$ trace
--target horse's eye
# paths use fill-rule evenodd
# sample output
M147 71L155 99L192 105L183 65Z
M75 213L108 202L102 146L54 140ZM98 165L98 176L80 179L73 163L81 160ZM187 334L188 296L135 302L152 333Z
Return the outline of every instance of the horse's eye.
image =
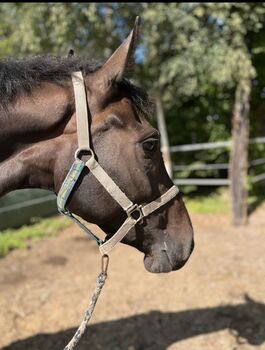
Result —
M150 153L152 153L156 151L157 149L158 144L158 140L156 139L149 139L145 141L144 141L142 145L143 148L145 152Z

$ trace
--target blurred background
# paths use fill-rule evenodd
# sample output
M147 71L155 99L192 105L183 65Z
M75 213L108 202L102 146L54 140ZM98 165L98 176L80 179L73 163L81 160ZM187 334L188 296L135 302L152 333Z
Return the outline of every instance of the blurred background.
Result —
M83 344L92 344L93 349L204 349L265 349L265 319L264 290L265 171L265 3L0 3L0 58L14 57L21 58L34 55L47 54L66 57L70 48L75 50L75 55L105 61L129 33L138 14L141 18L141 37L136 53L136 66L131 78L138 85L146 89L154 99L156 112L150 123L160 128L162 148L167 169L183 194L195 229L198 245L189 265L172 277L149 277L142 269L136 273L137 278L148 281L152 287L167 296L168 304L154 296L154 302L141 302L141 298L147 291L143 285L138 291L138 298L134 295L133 288L124 297L123 310L109 310L110 316L102 308L94 321L104 323L92 327L92 341L89 335ZM51 235L59 240L46 247L45 239L41 243L48 255L54 244L54 255L45 260L40 245L32 253L44 263L42 267L50 277L59 268L68 270L67 259L73 259L72 266L78 266L72 251L68 251L67 242L74 232L77 254L84 249L79 246L81 233L63 218L52 217L57 213L54 194L43 190L19 190L0 198L0 255L7 258L0 260L3 265L2 287L9 291L24 276L28 284L34 270L25 251L13 252L15 248L33 248L36 240ZM13 305L15 318L1 323L9 326L3 345L12 344L5 349L45 349L44 340L38 334L47 331L58 331L56 335L48 337L50 348L60 348L63 341L71 334L70 324L49 319L50 328L33 318L27 322L39 326L24 326L28 308L24 298L25 308ZM122 247L132 266L139 266L139 256L127 247ZM41 283L37 285L36 299L45 304L52 292L43 292ZM69 305L61 304L56 296L52 303L58 314ZM81 305L78 313L68 315L73 321L72 326L76 326L83 311ZM114 274L120 275L121 252L114 264ZM98 339L102 326L106 331L108 343ZM83 292L85 300L93 282L92 276ZM19 263L15 272L10 267L16 257L17 253ZM10 299L4 294L2 306L10 305ZM19 342L14 329L20 329L20 337L27 340ZM71 290L71 297L80 300L77 291ZM25 272L19 274L22 260L25 264ZM129 286L131 278L119 276ZM57 251L65 246L67 257ZM56 236L59 231L66 232L64 241L61 234ZM112 315L117 321L105 322ZM134 338L140 328L142 337ZM124 324L126 329L119 335L119 330ZM87 249L97 256L90 244ZM118 292L113 280L113 293ZM52 313L47 306L47 318ZM133 341L124 340L128 334ZM104 300L107 305L109 290ZM38 268L32 280L40 273ZM189 330L183 329L182 320ZM27 284L20 290L27 291ZM58 293L60 285L53 292ZM48 216L52 218L39 219Z

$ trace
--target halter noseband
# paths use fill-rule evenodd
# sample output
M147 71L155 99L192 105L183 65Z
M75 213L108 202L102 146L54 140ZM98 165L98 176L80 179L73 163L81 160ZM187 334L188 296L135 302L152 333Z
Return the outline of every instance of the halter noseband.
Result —
M132 202L118 186L114 182L96 160L92 149L90 143L89 124L86 91L82 73L80 71L72 73L72 79L74 91L76 110L78 144L78 148L75 154L75 160L64 181L57 196L57 204L59 212L68 216L74 221L97 242L100 251L102 255L107 254L131 229L145 217L149 215L159 208L167 203L177 195L179 191L178 187L174 185L166 192L155 200L147 204L143 204L139 205ZM107 240L102 241L97 237L72 214L66 207L66 203L80 175L86 166L100 183L122 208L127 214L127 218L115 234ZM90 154L90 158L85 162L79 158L81 151L85 151Z

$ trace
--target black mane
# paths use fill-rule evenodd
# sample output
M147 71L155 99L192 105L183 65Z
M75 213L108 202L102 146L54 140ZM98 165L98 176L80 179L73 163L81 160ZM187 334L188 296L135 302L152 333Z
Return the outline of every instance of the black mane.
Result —
M20 59L22 60L8 59L0 60L0 104L5 107L21 94L25 93L30 94L33 89L34 88L42 83L47 82L61 85L65 81L71 78L71 73L75 71L81 70L85 76L101 67L102 63L98 61L88 60L80 58L61 58L49 56L37 56L32 58ZM135 105L144 115L148 116L152 108L152 103L149 99L147 93L142 89L137 87L127 80L125 79L120 83L128 93L131 99Z

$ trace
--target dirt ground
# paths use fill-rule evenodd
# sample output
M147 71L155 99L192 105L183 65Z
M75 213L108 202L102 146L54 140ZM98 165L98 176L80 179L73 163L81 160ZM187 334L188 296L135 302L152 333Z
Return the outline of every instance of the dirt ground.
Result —
M228 216L222 215L191 215L195 231L195 251L186 266L178 272L157 275L146 272L142 262L142 254L130 247L122 245L116 248L111 255L108 280L95 310L89 329L77 349L136 350L265 350L265 206L258 208L252 216L248 227L237 229L231 227ZM53 238L47 238L33 245L30 250L14 251L5 258L0 260L0 349L5 350L33 350L63 349L78 325L90 298L100 266L100 259L96 245L81 232L78 227L73 226Z

